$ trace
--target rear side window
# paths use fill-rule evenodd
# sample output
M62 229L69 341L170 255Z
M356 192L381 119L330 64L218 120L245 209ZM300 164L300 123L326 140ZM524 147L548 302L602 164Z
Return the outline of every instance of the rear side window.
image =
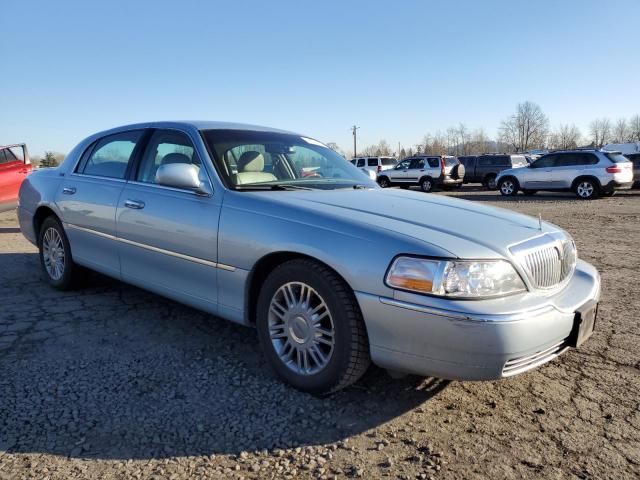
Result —
M378 159L376 158L369 158L368 161L368 166L378 166Z
M382 161L382 165L387 166L392 166L397 164L398 163L396 159L392 158L383 158Z
M605 153L606 157L610 160L615 163L623 163L629 161L626 157L619 153Z
M142 131L131 131L108 136L103 138L97 142L93 150L86 160L79 165L78 172L83 174L104 177L119 179L124 179L126 174L127 166L133 154L135 148L142 135Z
M430 167L433 168L439 168L440 166L440 159L437 157L432 157L427 159Z
M424 168L425 164L424 163L424 159L422 158L418 158L420 159L416 159L412 160L409 168L414 169L420 169Z
M365 160L361 158L357 160L357 167L364 167L365 163Z

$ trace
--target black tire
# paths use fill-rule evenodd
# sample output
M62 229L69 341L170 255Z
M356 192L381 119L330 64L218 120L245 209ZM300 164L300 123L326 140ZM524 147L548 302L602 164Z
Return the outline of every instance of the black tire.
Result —
M575 182L573 190L577 197L582 200L590 200L598 198L600 194L600 186L597 181L591 178L579 178Z
M316 261L304 259L295 259L284 263L273 270L265 280L258 298L256 323L259 340L265 355L267 362L277 375L299 390L318 395L325 395L333 393L357 381L366 371L370 363L369 346L368 339L362 315L352 290L333 270ZM327 363L316 373L304 374L296 372L281 359L271 339L269 331L269 312L272 300L281 287L291 282L301 282L315 290L325 303L330 315L334 332L334 341L333 350ZM295 327L291 326L287 330L292 332Z
M518 192L519 188L519 184L516 178L512 177L505 177L501 178L498 184L498 188L502 196L515 196Z
M388 177L384 176L383 176L378 179L378 183L381 188L387 188L391 187L391 183Z
M522 191L525 196L532 196L536 194L537 192L537 190L524 190Z
M496 181L496 175L494 174L489 174L484 178L483 183L483 184L487 190L494 190L497 188Z
M63 227L58 219L53 216L48 216L42 223L40 228L38 242L40 263L46 279L53 288L63 291L73 289L79 284L84 272L83 269L74 263L69 242ZM51 243L51 235L54 230L59 237L63 256L63 262L61 262L61 275L58 277L55 273L55 269L51 267L52 264L50 260L48 269L45 258L45 236L47 236L47 244ZM51 252L46 256L50 258ZM61 248L55 248L57 252ZM54 263L60 263L59 259Z
M434 187L434 182L432 178L430 177L424 177L420 179L419 185L422 191L427 193L432 191Z

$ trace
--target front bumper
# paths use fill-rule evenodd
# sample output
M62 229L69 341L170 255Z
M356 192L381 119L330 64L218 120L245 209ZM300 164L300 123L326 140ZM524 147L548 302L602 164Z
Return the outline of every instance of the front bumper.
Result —
M569 348L577 312L586 304L596 304L600 296L600 278L596 268L583 261L578 261L575 273L567 286L551 296L537 296L529 292L527 300L514 296L502 303L511 305L501 313L488 309L481 314L483 301L468 301L469 308L466 312L459 307L465 302L455 302L455 309L449 310L428 305L429 297L420 296L420 303L410 302L405 299L380 297L356 291L368 331L372 361L381 367L403 372L448 379L471 380L492 380L523 372L555 358Z

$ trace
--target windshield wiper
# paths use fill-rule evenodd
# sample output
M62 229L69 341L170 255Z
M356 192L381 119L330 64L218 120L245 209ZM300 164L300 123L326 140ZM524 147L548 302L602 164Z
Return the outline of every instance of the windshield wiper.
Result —
M249 191L253 190L260 191L274 191L297 190L314 190L311 188L297 185L283 184L245 184L243 185L236 185L235 188L237 190Z

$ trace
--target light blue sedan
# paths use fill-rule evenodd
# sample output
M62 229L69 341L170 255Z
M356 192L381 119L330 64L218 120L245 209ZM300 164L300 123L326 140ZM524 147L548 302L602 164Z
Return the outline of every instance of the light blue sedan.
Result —
M73 149L59 168L39 170L28 177L21 186L18 213L22 233L38 247L45 277L54 288L67 289L77 285L81 268L92 269L234 322L256 327L266 358L277 374L298 389L318 394L331 393L358 380L372 362L390 370L453 379L486 380L502 378L531 369L580 344L593 332L601 281L595 268L577 258L574 241L562 229L534 218L465 201L418 192L379 188L361 171L321 143L309 137L268 128L216 122L159 122L125 126L93 135Z

